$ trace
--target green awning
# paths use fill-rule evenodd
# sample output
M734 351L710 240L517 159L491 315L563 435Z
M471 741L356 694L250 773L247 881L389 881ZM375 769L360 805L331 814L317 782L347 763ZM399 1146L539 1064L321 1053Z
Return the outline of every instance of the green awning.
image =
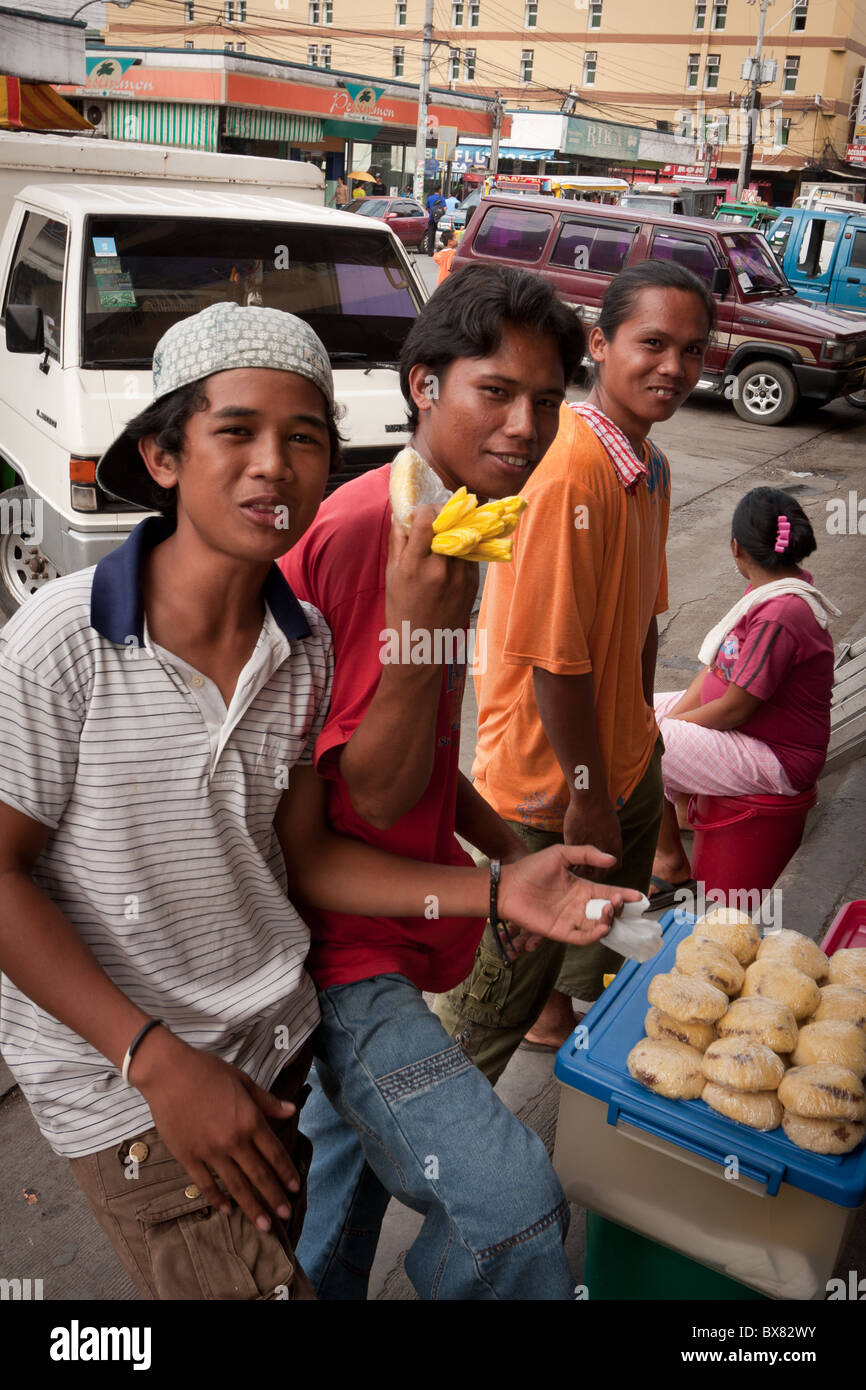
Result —
M322 122L319 118L273 111L229 107L226 112L225 134L235 137L303 144L319 143L322 139Z
M381 123L375 123L367 121L360 121L325 119L323 123L323 133L325 137L352 138L360 142L371 142L375 139L382 128Z
M108 134L111 138L210 151L217 151L219 147L219 110L217 106L181 102L167 103L115 100L108 104Z

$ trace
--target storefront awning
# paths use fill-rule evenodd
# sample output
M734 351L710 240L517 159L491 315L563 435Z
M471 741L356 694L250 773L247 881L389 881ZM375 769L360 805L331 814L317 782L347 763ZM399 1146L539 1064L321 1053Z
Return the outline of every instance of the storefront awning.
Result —
M289 114L284 112L235 108L229 108L226 114L226 134L234 137L306 144L319 143L323 137L322 122L319 118Z
M14 76L0 76L0 129L40 131L68 130L77 131L93 129L91 123L87 121L62 97L48 84L27 83Z
M108 134L111 138L153 144L161 144L184 148L217 151L219 147L219 110L217 106L183 102L169 103L119 100L111 102L108 111Z

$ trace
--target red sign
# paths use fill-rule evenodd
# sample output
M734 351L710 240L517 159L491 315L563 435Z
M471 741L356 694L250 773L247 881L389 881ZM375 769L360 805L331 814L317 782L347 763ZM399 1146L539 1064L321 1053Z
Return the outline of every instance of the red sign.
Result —
M703 164L684 165L674 164L667 164L662 167L661 173L662 177L680 181L693 181L704 182L716 177L718 166L717 162L712 162L708 171Z
M866 165L866 145L848 145L846 153L846 162L861 166Z

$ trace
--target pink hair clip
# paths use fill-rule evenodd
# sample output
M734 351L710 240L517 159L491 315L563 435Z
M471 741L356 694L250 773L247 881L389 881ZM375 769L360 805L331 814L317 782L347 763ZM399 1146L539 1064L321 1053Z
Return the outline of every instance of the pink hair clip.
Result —
M776 553L782 553L787 549L790 537L791 525L789 520L785 515L780 515L778 519L777 530L777 536L774 549Z

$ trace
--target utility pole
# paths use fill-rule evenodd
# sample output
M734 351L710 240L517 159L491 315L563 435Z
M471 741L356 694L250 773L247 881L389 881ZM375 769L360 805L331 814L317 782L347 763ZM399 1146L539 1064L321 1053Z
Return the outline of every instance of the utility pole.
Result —
M746 185L750 178L755 139L756 112L760 111L761 101L760 91L761 63L766 15L771 0L761 0L760 17L755 58L751 60L751 72L746 112L747 122L746 139L743 146L737 183L735 201L741 201Z
M498 172L499 145L503 114L504 104L498 90L494 94L494 115L493 128L491 136L491 144L488 174L492 177Z
M426 159L427 125L433 30L433 8L434 0L426 0L421 59L421 71L418 103L413 192L415 199L423 204L423 190Z

